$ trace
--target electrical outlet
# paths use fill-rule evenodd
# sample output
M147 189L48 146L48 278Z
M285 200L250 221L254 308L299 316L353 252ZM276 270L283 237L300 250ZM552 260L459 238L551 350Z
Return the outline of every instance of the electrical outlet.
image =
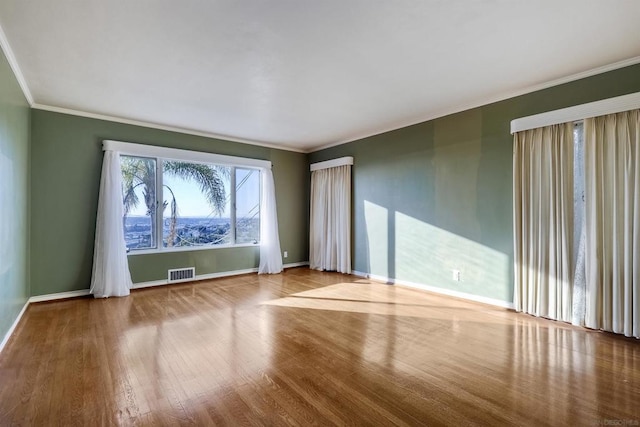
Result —
M452 279L457 282L460 282L461 280L461 272L458 270L452 270Z
M284 251L283 253L283 257L286 258L288 257L288 251Z

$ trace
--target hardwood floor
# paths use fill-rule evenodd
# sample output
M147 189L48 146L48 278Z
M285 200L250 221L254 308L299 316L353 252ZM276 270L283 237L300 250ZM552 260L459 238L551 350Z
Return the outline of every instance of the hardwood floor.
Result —
M87 298L31 305L0 358L0 425L390 425L640 425L640 342L633 340L404 287L386 285L344 275L297 268L272 276L251 275L133 291L130 297L98 300Z

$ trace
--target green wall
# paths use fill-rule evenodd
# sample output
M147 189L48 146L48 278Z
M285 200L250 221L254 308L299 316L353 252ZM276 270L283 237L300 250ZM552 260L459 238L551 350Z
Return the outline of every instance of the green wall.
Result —
M505 301L512 300L512 178L510 121L515 118L633 92L640 91L640 64L550 88L306 155L298 153L38 110L31 111L31 137L29 149L29 114L13 77L4 63L3 96L3 155L15 164L12 179L25 189L30 178L30 228L19 221L27 215L27 200L17 200L16 208L0 210L3 216L19 219L8 233L18 241L29 235L30 257L26 246L12 255L21 267L12 268L12 285L2 287L0 303L9 307L0 318L0 327L6 328L30 291L31 296L89 288L91 272L95 221L102 156L101 140L110 139L269 160L274 164L282 251L290 253L285 263L308 261L308 215L309 181L308 163L348 155L355 157L353 188L353 270L418 284L424 284ZM129 256L134 282L163 280L169 267L195 266L198 275L257 267L257 247L244 247L161 254ZM3 197L24 198L27 191L9 189L3 184ZM453 269L462 271L462 282L452 281ZM24 177L30 160L30 177Z
M29 147L30 111L29 106L8 63L4 54L0 53L0 341L3 339L29 297L28 255L29 183Z
M276 191L281 247L289 255L285 263L308 261L308 170L307 155L293 152L190 135L33 109L32 114L31 159L31 295L39 295L89 288L91 275L96 214L102 158L101 141L107 139L268 160L272 162ZM172 253L129 256L130 268L134 282L140 282L166 279L167 269L195 265L197 275L253 268L258 266L258 252L256 247L224 248Z
M353 181L353 270L396 280L432 286L510 302L513 296L512 169L512 137L510 133L510 121L516 118L602 99L640 91L640 65L635 65L415 125L312 153L309 161L316 162L344 156L354 156ZM461 271L461 282L452 279L454 269Z

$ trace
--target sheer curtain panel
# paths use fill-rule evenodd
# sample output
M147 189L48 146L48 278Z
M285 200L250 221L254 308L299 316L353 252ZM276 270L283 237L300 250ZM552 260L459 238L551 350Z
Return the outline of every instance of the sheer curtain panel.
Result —
M514 161L513 165L514 181L513 193L514 205L514 264L515 274L514 305L516 310L543 317L570 322L572 313L572 257L571 250L573 235L573 130L571 122L518 132L514 136Z
M350 224L351 214L351 171L352 158L348 158L351 163L337 166L314 170L312 164L311 183L310 243L310 268L319 270L336 271L344 273L351 273L351 250L350 246L351 232Z
M104 298L112 296L124 296L129 295L132 282L129 269L123 229L123 207L120 156L118 152L107 149L104 153L97 215L94 254L93 268L90 292L96 298Z
M261 168L262 190L260 204L260 249L259 274L270 274L281 273L283 266L279 237L274 180L271 168Z
M585 172L587 244L586 249L587 300L585 326L640 338L640 143L640 109L585 120Z

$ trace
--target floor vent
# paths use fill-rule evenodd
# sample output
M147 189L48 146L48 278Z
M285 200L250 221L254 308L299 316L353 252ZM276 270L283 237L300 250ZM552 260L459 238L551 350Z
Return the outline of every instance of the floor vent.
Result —
M172 269L168 270L168 281L169 283L182 281L195 280L195 267L188 268Z

